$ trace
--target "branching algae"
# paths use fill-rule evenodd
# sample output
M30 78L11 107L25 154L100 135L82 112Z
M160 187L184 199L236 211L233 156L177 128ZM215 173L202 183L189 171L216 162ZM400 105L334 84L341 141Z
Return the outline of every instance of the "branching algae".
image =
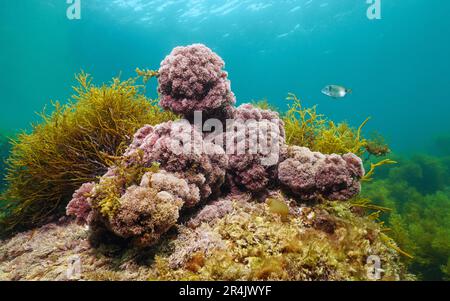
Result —
M30 133L23 132L13 141L11 154L7 161L7 169L6 180L9 186L1 198L1 204L6 207L6 214L0 221L2 235L10 231L26 228L44 223L56 215L60 216L75 189L85 182L94 181L96 177L103 174L112 163L113 158L122 154L135 132L144 124L156 124L176 118L173 114L161 110L154 101L147 99L141 92L141 87L135 84L137 79L122 81L115 77L110 85L95 86L88 74L82 73L76 77L79 86L74 88L75 94L68 104L53 103L53 112L48 115L45 111L40 114L43 121L39 124L34 124Z

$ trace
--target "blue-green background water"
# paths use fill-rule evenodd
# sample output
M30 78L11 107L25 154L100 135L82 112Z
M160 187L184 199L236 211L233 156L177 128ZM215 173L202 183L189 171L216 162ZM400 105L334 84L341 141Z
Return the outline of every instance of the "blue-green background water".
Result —
M382 0L382 20L370 21L366 15L367 5L365 0L297 0L275 1L233 0L229 1L207 0L81 0L82 19L70 21L66 16L66 0L0 0L0 97L1 101L0 128L9 131L28 127L30 121L36 120L35 112L40 111L51 100L66 100L72 92L73 75L82 69L93 75L97 83L106 81L121 72L123 77L132 76L136 67L158 68L160 62L175 46L200 42L209 46L223 57L239 103L264 98L283 109L286 104L285 97L288 92L294 92L303 99L306 105L319 104L319 111L337 121L346 120L357 126L368 116L374 117L367 130L377 130L387 137L393 149L402 153L425 149L433 136L450 131L450 12L450 2L437 0ZM333 100L319 93L322 87L331 83L338 83L353 89L354 94L343 100Z

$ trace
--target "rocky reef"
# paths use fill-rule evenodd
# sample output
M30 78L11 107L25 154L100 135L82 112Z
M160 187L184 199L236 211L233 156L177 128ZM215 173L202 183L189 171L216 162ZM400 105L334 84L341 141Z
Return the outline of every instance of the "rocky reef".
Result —
M278 112L253 104L246 104L234 108L235 98L221 58L204 45L197 44L185 47L177 47L163 61L157 74L161 108L183 118L141 127L122 154L116 156L106 172L96 181L88 181L75 191L66 209L67 216L59 221L3 241L0 248L0 279L67 279L75 276L65 273L68 260L75 256L82 266L76 279L97 280L145 279L160 280L393 280L413 279L404 270L394 243L383 234L382 226L366 216L357 201L365 173L363 163L357 153L367 144L360 136L360 130L339 131L340 135L331 135L332 129L321 128L321 149L339 151L322 154L305 143L295 144L291 141L302 141L306 132L301 120L294 121L298 106L282 117ZM376 278L370 273L372 256L379 258L382 270Z
M186 47L178 47L162 63L159 72L159 91L161 95L160 106L184 116L192 116L196 110L210 118L221 117L213 115L219 107L227 106L233 126L226 126L221 145L217 140L204 138L217 134L203 131L203 123L197 125L185 119L175 122L171 121L154 126L146 125L138 131L122 158L120 166L114 166L102 177L97 185L85 184L74 194L74 198L67 207L67 212L82 221L89 205L92 209L88 222L93 228L103 224L105 229L122 238L130 238L144 246L152 245L177 222L183 208L195 207L208 201L212 196L228 196L221 189L227 177L232 195L241 191L253 194L267 192L270 182L275 189L277 181L287 187L302 200L317 200L321 198L346 201L360 192L359 180L365 175L362 160L353 154L335 155L326 155L310 152L307 148L289 147L285 144L285 135L283 123L276 112L260 109L248 104L236 108L232 107L230 84L226 80L226 73L222 71L223 61L205 46L199 44ZM226 87L223 93L214 93L222 87ZM153 166L157 166L157 170L147 171ZM132 169L141 169L133 173Z
M0 244L0 279L5 280L293 280L376 280L369 275L373 265L366 258L374 253L381 258L381 280L411 280L415 278L406 272L396 251L386 245L380 234L382 230L379 225L363 216L354 213L351 204L347 202L332 202L318 206L298 205L296 198L286 198L278 191L272 191L270 197L284 202L289 205L288 215L282 215L267 202L257 202L247 193L240 196L239 200L229 197L219 199L209 204L184 222L179 222L151 248L128 247L106 240L93 244L91 240L91 229L64 218L57 222L18 235ZM80 273L68 273L73 262L80 262Z

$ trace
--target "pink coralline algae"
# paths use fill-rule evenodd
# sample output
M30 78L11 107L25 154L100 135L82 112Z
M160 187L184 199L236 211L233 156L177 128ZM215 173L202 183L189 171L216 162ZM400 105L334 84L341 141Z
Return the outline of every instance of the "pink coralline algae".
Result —
M90 201L96 204L92 208L87 221L93 232L101 232L105 229L118 237L132 241L134 245L142 247L150 246L157 242L161 236L177 223L180 215L180 211L184 204L191 199L192 190L186 181L171 173L162 170L157 172L146 172L142 177L139 184L135 184L128 187L123 191L123 176L110 172L101 178L99 184L95 186L90 195ZM104 213L101 208L101 204L103 200L105 187L107 191L119 191L116 207L113 214L109 215Z
M222 70L225 65L224 61L207 47L201 44L195 44L187 47L177 47L164 59L159 70L159 84L158 91L161 97L160 104L163 108L184 116L190 116L196 111L202 111L209 116L210 113L219 114L220 110L227 111L235 102L235 97L231 89L230 82L227 78L228 74Z
M294 146L289 148L288 153L288 157L285 161L281 162L278 169L280 182L287 187L294 193L298 195L305 200L313 200L321 197L332 200L346 200L356 195L360 192L361 186L359 181L363 177L365 173L361 159L355 155L350 153L342 156L334 154L330 155L326 155L316 152L312 152L307 148Z
M90 218L82 220L87 222L95 232L101 232L105 229L119 237L132 241L137 246L149 246L158 241L160 237L178 222L180 211L183 207L193 207L211 197L214 193L218 194L224 181L228 162L226 154L222 147L204 141L202 134L186 121L164 123L154 127L145 126L136 133L133 141L122 157L122 162L119 166L110 168L106 174L100 178L99 183L93 187L91 183L85 185L75 194L67 213L78 217L79 213L73 209L92 203L96 205L85 209ZM140 177L136 170L147 171ZM90 190L89 202L84 192Z
M87 222L89 218L91 211L91 206L89 202L89 199L96 183L90 182L84 184L73 194L72 199L67 206L66 211L66 215L72 215L76 217L78 223L82 224Z
M234 110L234 125L233 130L226 133L227 147L227 152L229 155L228 179L232 189L242 189L254 192L260 192L266 189L272 181L273 184L277 178L277 169L281 156L282 149L285 144L285 134L283 121L279 117L278 113L268 110L264 110L254 107L249 104L245 104Z
M170 265L173 269L179 267L185 264L193 254L197 253L204 254L206 257L212 251L223 250L227 248L226 242L222 239L221 235L213 231L211 225L203 223L198 228L192 229L180 227L180 234L177 239L177 243L173 252L169 258Z
M77 190L67 208L67 214L75 216L79 222L89 224L93 233L106 231L140 246L154 245L170 228L180 224L181 214L187 214L182 219L194 235L181 235L180 241L185 241L186 245L171 258L175 266L193 252L205 252L212 247L225 247L222 241L207 231L215 221L234 212L232 200L237 199L246 204L257 198L261 199L272 191L284 188L299 196L299 200L313 200L321 197L334 200L346 200L356 195L361 189L359 180L365 175L361 159L353 154L329 155L313 152L306 148L286 145L284 124L277 112L261 109L248 104L234 108L235 99L230 87L222 59L204 45L197 44L185 47L177 47L161 64L158 90L161 97L160 105L165 109L183 115L186 119L166 122L155 126L145 125L134 135L133 140L115 167L111 167L97 183L87 183ZM199 110L216 121L226 121L225 131L207 132L207 122L198 124L193 112Z
M203 223L212 224L214 220L219 219L232 212L233 208L233 202L228 199L221 199L210 204L206 206L200 211L199 211L197 215L190 220L187 224L191 228L195 228L199 227Z
M213 193L218 191L224 182L226 170L228 165L228 160L223 148L210 142L204 141L202 133L195 129L192 125L185 121L169 122L158 125L154 127L146 126L140 130L128 150L126 151L125 156L129 161L140 160L139 164L150 166L153 163L158 163L162 169L175 174L179 177L186 180L190 186L192 190L198 193L191 193L192 199L186 200L185 207L192 207L211 196ZM142 133L148 133L147 137L143 137Z
M148 187L138 186L130 186L120 200L120 207L115 215L109 222L109 228L117 235L124 238L129 238L133 239L134 243L139 246L148 246L153 244L159 240L160 236L167 232L173 226L177 223L179 216L179 212L183 204L182 198L168 191L159 190L152 186ZM187 187L187 183L179 183L180 186ZM184 180L177 180L182 182Z
M274 111L261 109L256 107L251 104L244 104L233 110L233 120L240 120L244 122L251 120L258 121L263 121L263 120L272 122L274 125L278 126L279 134L283 139L285 136L284 122L280 118L279 113Z

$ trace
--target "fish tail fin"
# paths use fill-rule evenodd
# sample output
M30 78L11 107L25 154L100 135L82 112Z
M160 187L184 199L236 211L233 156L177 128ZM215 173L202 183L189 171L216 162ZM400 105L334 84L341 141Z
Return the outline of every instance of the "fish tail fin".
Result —
M350 94L354 91L352 89L346 89L346 93Z

